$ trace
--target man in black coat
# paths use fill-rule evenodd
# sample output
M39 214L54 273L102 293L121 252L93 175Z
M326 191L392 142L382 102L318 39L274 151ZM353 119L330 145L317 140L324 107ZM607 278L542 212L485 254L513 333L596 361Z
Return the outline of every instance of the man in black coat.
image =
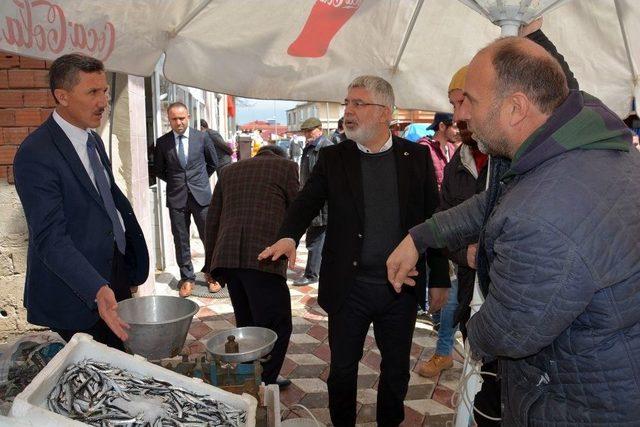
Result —
M204 229L207 211L212 195L209 179L216 169L218 161L213 142L208 135L189 126L190 115L184 103L176 102L168 106L167 113L172 131L157 139L154 158L156 176L167 183L166 196L176 254L176 260L180 269L180 297L189 296L195 281L195 274L191 260L189 232L192 215L201 239L204 243L205 229ZM212 292L221 288L207 276Z
M219 178L221 172L224 167L232 163L232 158L233 150L218 131L209 128L207 121L203 119L200 119L200 123L201 131L205 133L210 137L214 144L214 147L218 160L216 171Z
M378 425L397 426L405 419L403 403L408 387L410 364L410 352L418 302L414 287L393 287L387 280L385 260L412 225L421 223L433 213L439 203L434 168L427 148L390 135L388 127L394 106L393 89L388 82L376 76L360 76L350 84L345 102L344 123L348 139L340 144L327 147L320 151L318 161L304 187L288 211L279 234L280 239L261 253L258 259L288 257L291 265L295 262L295 248L306 228L324 204L328 202L328 222L319 280L319 304L329 314L330 374L328 380L329 406L333 424L337 426L354 426L356 419L357 364L362 357L365 338L371 322L382 358L378 391L377 419ZM430 286L431 305L436 309L446 300L449 285L448 262L440 253L432 252L428 256L431 269ZM426 284L425 263L423 259L413 277L419 286Z

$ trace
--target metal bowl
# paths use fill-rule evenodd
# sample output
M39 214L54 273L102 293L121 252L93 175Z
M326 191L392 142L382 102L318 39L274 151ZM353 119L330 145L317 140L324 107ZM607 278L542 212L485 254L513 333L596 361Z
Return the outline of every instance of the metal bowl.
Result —
M240 363L252 361L259 359L271 352L277 339L277 334L273 331L269 329L260 327L241 327L223 331L211 337L206 344L206 351L215 359L225 362ZM239 348L239 353L225 353L225 344L229 335L235 336L235 340L238 344Z
M128 331L129 339L123 343L126 350L131 353L140 355L148 359L153 360L176 356L181 352L193 317L200 308L196 303L188 299L170 296L147 296L123 300L118 305L118 315L131 326Z

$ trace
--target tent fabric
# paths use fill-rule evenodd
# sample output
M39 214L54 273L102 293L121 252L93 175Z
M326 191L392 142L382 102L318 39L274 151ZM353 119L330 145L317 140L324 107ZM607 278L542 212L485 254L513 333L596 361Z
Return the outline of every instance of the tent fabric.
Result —
M500 29L479 13L458 0L175 0L109 0L14 0L0 2L0 50L27 56L51 60L64 53L83 52L103 59L109 70L144 76L151 75L159 58L165 53L164 74L172 82L218 92L250 98L328 101L340 102L344 97L346 85L358 74L375 74L387 79L394 85L397 107L448 112L447 85L454 72L470 61L476 51L500 35ZM543 29L565 57L583 89L599 97L623 118L629 113L633 95L640 95L637 60L640 56L640 28L635 21L640 14L640 2L636 0L566 0L545 14ZM548 6L549 1L528 3ZM494 0L482 0L484 4L498 2ZM534 18L535 10L526 15Z

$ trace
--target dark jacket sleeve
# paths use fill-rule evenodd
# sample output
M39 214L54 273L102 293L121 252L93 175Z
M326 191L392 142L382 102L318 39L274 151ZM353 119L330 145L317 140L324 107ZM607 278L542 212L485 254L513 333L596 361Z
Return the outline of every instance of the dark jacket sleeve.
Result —
M207 173L210 177L214 173L217 167L219 162L212 138L210 137L208 133L203 133L204 152L206 164Z
M303 188L300 191L290 207L288 208L282 225L278 234L278 238L293 238L297 244L311 222L321 209L328 197L328 191L326 150L320 150L318 160Z
M542 47L554 57L560 64L566 77L569 89L574 89L578 90L579 86L578 82L564 58L557 50L555 46L540 29L526 36L531 40Z
M222 195L224 179L224 174L223 172L214 188L205 223L206 224L205 239L205 263L202 271L211 274L211 262L217 241L221 215L223 207L223 197Z
M228 145L220 134L220 133L212 129L208 129L206 133L207 133L212 140L215 146L216 147L224 152L229 155L233 154L232 148Z
M431 288L447 288L451 286L450 280L448 259L445 255L443 250L431 247L426 250L427 263L430 269L429 274L428 286ZM434 165L430 154L427 152L426 158L427 162L427 174L426 181L424 185L425 217L429 218L438 208L440 201Z
M154 150L154 170L156 177L165 181L167 180L167 172L166 167L167 169L166 158L164 152L161 146L162 142L162 138L157 138Z
M78 248L67 231L69 226L64 209L64 185L58 173L46 157L39 153L34 146L25 141L16 154L14 165L15 185L23 207L29 230L31 245L35 256L39 258L46 267L66 283L88 308L92 309L96 308L95 299L98 291L104 284L109 284L109 280L101 275Z
M452 199L451 193L453 184L451 180L455 173L452 163L450 161L445 167L444 172L440 195L440 204L437 211L443 211L451 208L456 205ZM463 247L463 248L456 250L445 249L445 255L458 266L469 267L467 259L467 247Z

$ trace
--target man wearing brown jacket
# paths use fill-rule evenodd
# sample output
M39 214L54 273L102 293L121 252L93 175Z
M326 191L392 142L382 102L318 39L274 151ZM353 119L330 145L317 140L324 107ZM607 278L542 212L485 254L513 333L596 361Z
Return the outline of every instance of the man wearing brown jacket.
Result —
M263 146L255 157L232 164L224 169L215 188L206 221L206 251L204 271L227 284L238 327L257 326L272 329L278 336L269 360L263 364L263 381L267 384L277 383L282 387L290 384L288 380L276 381L283 363L292 330L290 296L286 281L287 260L272 261L268 260L258 261L257 256L268 244L275 241L286 211L298 192L299 184L297 163L285 159L286 154L276 146Z

